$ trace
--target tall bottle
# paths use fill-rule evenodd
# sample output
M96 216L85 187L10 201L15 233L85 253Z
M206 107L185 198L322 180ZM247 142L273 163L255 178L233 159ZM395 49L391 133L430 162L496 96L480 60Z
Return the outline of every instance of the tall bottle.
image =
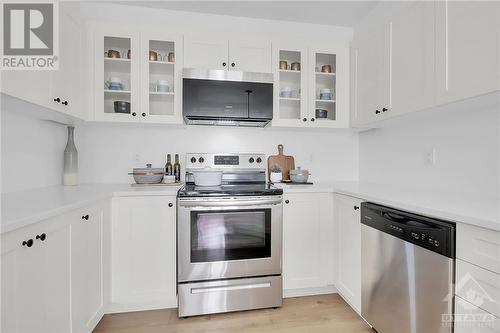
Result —
M175 154L175 162L173 168L174 173L176 182L180 182L180 176L181 172L180 168L181 169L179 161L179 155L177 154Z
M165 167L165 174L168 175L173 175L173 167L171 161L171 155L169 154L167 154L167 161Z
M64 151L64 156L63 179L63 185L67 186L76 185L78 184L78 153L74 141L74 126L68 126L68 135L67 144Z

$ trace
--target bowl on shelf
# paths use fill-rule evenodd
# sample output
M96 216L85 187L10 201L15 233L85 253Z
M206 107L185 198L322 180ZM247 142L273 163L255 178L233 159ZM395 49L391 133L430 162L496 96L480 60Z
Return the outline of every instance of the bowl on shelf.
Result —
M325 88L320 90L320 100L331 100L333 99L333 95L332 90L328 88Z
M124 101L114 101L114 112L117 113L130 113L130 102Z
M315 108L315 118L319 119L323 119L328 118L328 110L324 109L317 108L316 110Z
M332 66L330 65L323 65L321 68L321 72L326 73L332 73Z
M301 66L299 62L293 62L295 63L291 63L290 68L293 71L299 71L301 70Z

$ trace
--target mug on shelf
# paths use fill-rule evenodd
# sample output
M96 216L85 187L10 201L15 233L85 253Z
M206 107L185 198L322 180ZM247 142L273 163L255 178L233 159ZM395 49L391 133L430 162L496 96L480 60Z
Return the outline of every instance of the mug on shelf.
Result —
M149 51L149 60L152 61L158 61L158 56L159 54L157 52L153 51Z
M118 77L110 77L109 79L105 81L105 87L110 90L123 90L123 83L122 83L120 78Z
M286 70L288 69L288 65L287 61L283 60L282 59L279 63L279 69L282 70Z
M173 52L169 52L167 58L168 62L173 62L171 63L175 62L175 53ZM165 62L165 59L164 60Z

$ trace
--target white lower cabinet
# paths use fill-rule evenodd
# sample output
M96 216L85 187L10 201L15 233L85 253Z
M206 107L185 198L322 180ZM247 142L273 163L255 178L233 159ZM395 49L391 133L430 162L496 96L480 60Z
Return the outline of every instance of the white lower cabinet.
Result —
M81 210L81 214L76 214L71 224L72 232L71 242L72 246L72 322L73 332L91 332L102 317L104 304L103 297L103 210L101 206L97 206Z
M361 230L360 215L361 203L363 200L356 198L339 194L334 194L334 203L335 223L337 227L335 240L337 247L337 267L336 288L341 295L351 306L356 311L360 314L361 308Z
M326 292L333 290L335 265L334 258L334 233L333 208L333 195L329 193L292 193L284 195L283 234L283 280L284 296L295 296Z
M497 317L479 308L457 296L455 298L455 314L454 333L500 333L500 318Z
M2 235L1 264L2 272L1 279L1 332L10 333L45 332L49 333L84 332L91 332L102 316L103 305L102 292L102 228L103 222L101 205L86 209L82 209L83 215L78 210L46 220ZM81 217L89 215L88 220Z
M110 312L132 311L134 310L177 307L176 287L176 196L140 196L136 197L119 197L113 199L112 222L112 286Z
M71 276L70 237L71 230L67 214L57 218L41 222L33 226L21 229L2 235L1 269L2 273L1 288L1 331L6 333L23 332L71 332L71 309L70 280Z

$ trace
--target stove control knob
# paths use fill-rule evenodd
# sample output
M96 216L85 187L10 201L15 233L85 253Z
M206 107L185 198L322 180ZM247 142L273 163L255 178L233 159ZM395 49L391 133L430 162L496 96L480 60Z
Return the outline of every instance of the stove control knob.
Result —
M249 163L253 163L255 161L253 157L250 157L249 162Z
M257 163L261 163L262 161L262 160L259 156L256 160Z
M204 162L204 158L202 157L201 156L198 160L199 163L203 163Z
M190 159L191 163L195 163L196 162L196 158L194 157L193 157Z

